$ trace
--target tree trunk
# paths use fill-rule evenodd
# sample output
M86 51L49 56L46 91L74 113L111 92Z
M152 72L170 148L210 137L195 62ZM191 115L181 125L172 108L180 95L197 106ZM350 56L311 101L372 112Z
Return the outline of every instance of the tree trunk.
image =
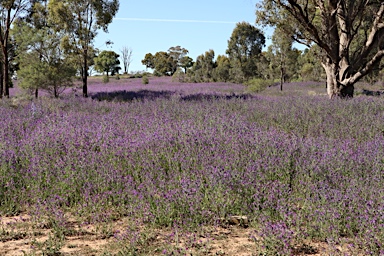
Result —
M336 67L338 66L332 63L322 63L326 73L327 79L326 85L329 98L339 97L340 98L352 98L354 93L354 84L344 84L340 81L339 74L339 70L341 69Z
M284 69L282 65L280 71L281 71L280 74L280 91L283 91L284 75Z
M3 96L3 66L0 60L0 100Z
M2 69L3 75L3 88L2 95L5 97L9 98L9 64L8 55L8 51L3 51L3 71Z
M83 72L82 76L83 88L83 97L87 98L88 96L87 84L88 70L87 65L88 67L87 60L88 55L87 50L84 50L83 57Z

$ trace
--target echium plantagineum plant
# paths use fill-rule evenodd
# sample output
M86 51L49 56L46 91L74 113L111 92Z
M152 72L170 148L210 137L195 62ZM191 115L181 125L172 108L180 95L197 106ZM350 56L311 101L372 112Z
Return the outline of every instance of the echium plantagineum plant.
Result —
M328 101L320 97L280 97L258 96L247 98L226 97L192 98L185 93L170 99L164 98L136 100L123 103L70 98L60 100L46 99L11 107L4 103L0 107L0 121L3 125L0 131L0 195L3 199L0 209L1 214L16 214L22 211L36 211L40 209L57 209L57 225L65 225L65 210L83 217L92 222L107 221L120 216L129 216L158 227L179 225L185 228L215 223L218 218L234 215L246 215L252 220L251 225L261 231L266 248L277 253L289 255L295 245L306 239L341 242L346 237L354 247L376 255L380 254L384 243L383 202L384 137L383 133L384 103L382 99L361 97L346 101ZM276 242L281 237L283 242Z

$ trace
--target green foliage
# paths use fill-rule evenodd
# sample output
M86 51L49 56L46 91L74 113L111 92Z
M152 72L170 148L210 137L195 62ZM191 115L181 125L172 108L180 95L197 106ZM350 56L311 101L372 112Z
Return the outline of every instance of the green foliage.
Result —
M193 82L212 82L215 80L214 77L214 70L216 67L216 62L214 61L214 57L215 55L214 50L210 49L212 50L207 51L203 54L198 56L195 63L194 63L192 68L188 74L189 79Z
M21 16L23 12L27 11L30 5L30 1L26 0L12 1L0 1L0 11L1 15L0 30L0 46L1 52L0 56L1 60L0 69L1 76L0 77L1 81L0 86L0 99L3 95L9 98L9 89L12 85L11 84L11 76L13 72L12 62L15 56L13 56L15 47L11 44L11 30L13 21L17 19Z
M325 75L324 70L321 64L318 60L319 57L321 57L321 53L318 46L315 45L308 49L305 49L304 51L298 59L299 66L300 68L298 71L303 81L320 81L320 80L325 78Z
M217 58L216 63L215 73L215 77L217 81L222 81L227 82L229 79L230 81L230 72L231 66L229 58L223 55L219 55Z
M149 68L153 69L155 68L154 61L154 57L151 53L147 53L144 58L141 62L143 62L141 63L147 67L145 68Z
M226 51L231 61L232 69L232 78L238 82L242 82L259 75L257 71L257 62L263 46L265 45L265 37L262 31L261 31L247 22L241 22L236 25L228 42L228 47Z
M119 0L98 0L88 1L66 0L50 0L48 3L48 7L49 19L52 25L55 30L65 34L62 40L62 45L66 53L74 56L74 57L81 66L80 72L83 82L83 96L88 97L87 86L88 69L90 65L88 62L89 54L92 50L92 46L98 30L101 29L106 32L108 31L108 25L111 23L119 8ZM77 60L76 56L80 57Z
M279 80L281 85L281 90L283 89L282 86L283 83L292 79L298 72L299 67L297 63L301 53L299 50L291 48L294 42L291 36L285 33L281 28L277 27L274 32L272 38L272 45L268 46L269 66L269 70L271 74L271 78Z
M148 76L144 75L142 78L142 84L149 84L149 80Z
M68 86L72 84L72 79L75 75L76 71L70 60L65 57L63 51L60 46L61 35L48 27L37 28L37 26L33 27L30 23L24 22L19 22L14 25L13 33L17 43L18 43L18 60L20 68L18 72L18 76L20 79L19 86L22 88L31 90L42 89L47 91L56 97Z
M178 68L176 72L174 73L172 77L172 81L181 82L185 82L186 76L186 75L181 68Z
M256 5L257 24L281 28L284 33L293 37L297 42L309 47L316 45L320 48L315 61L321 63L326 73L327 79L327 93L330 98L337 97L353 97L354 84L371 73L383 68L379 65L384 55L382 40L383 33L382 28L384 6L382 1L372 1L368 2L360 1L342 1L342 5L334 1L295 1L273 0L264 0Z
M113 75L118 72L121 68L120 67L119 55L113 51L103 51L94 59L95 65L95 70L101 73L106 73L106 74L108 78L109 74L110 72L112 76Z
M192 58L188 56L185 56L181 58L179 62L180 67L184 69L184 73L187 73L187 70L194 65L192 64L194 63Z
M260 92L264 90L269 86L273 84L273 80L267 80L259 78L254 78L252 79L243 84L245 84L247 88L247 92L251 92L256 93Z
M102 79L103 83L109 83L109 76L105 75L103 75Z
M154 74L157 76L161 76L168 75L172 76L177 70L180 67L184 68L185 74L189 68L193 65L193 60L185 54L188 54L188 50L179 46L175 47L168 48L168 52L161 51L154 54L147 53L144 58L141 62L148 68L154 69Z

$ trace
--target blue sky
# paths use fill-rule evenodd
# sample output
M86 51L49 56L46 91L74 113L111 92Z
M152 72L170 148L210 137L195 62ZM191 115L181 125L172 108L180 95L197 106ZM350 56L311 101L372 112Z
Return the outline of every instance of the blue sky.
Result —
M255 6L257 0L171 0L143 0L139 1L135 0L120 0L120 9L112 23L109 26L109 33L99 32L94 45L101 50L112 50L120 54L120 50L125 46L132 48L133 54L132 61L129 71L141 71L146 69L141 63L146 53L150 53L154 54L159 51L167 51L170 47L179 45L189 50L189 56L195 60L197 56L212 48L215 52L215 55L224 54L227 47L227 42L237 22L245 21L255 25ZM107 40L111 40L114 44L108 47L104 44Z

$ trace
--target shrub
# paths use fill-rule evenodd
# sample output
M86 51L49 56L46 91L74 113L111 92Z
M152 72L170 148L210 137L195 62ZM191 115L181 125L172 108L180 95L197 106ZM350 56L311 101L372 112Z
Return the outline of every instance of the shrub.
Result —
M147 76L145 74L142 78L142 84L149 84L149 80Z
M186 76L184 72L181 68L178 68L176 72L173 74L172 79L173 82L185 82L185 76Z
M254 78L244 83L247 88L247 92L260 92L264 90L269 86L273 84L273 81L271 80L267 80L259 78Z
M109 81L109 76L105 75L104 75L102 80L104 84L105 83L108 83Z

